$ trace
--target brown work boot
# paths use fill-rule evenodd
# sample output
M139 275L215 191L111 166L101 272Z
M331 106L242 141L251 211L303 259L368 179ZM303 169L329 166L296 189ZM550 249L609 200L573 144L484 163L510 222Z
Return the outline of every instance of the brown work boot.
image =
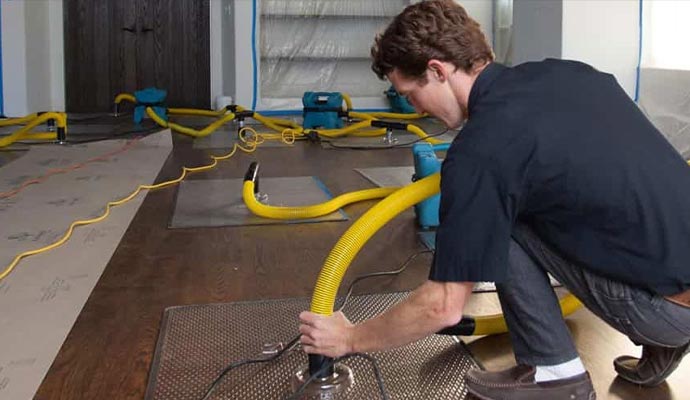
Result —
M588 373L584 373L571 378L535 383L536 368L532 366L519 365L510 369L498 372L491 372L479 370L470 370L465 379L469 392L480 399L485 400L592 400L597 398Z
M614 367L620 377L630 382L640 385L650 387L656 386L662 383L677 367L684 356L690 352L690 342L686 345L674 348L669 348L657 346L643 345L642 355L640 359L630 356L623 356L619 357L614 360Z

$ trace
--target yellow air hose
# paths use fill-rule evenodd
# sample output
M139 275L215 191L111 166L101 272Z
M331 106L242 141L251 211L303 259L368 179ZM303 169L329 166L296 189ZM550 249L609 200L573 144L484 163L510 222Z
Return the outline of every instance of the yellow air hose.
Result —
M210 124L205 128L201 130L198 130L182 126L178 124L166 121L156 114L154 110L150 107L146 107L146 114L159 125L164 128L169 128L175 131L192 137L199 138L207 136L228 122L233 120L236 116L232 113L227 113L217 120Z
M135 96L132 95L132 94L124 93L123 93L116 95L114 103L119 105L122 101L126 101L131 103L135 103L137 102Z
M15 119L28 121L24 127L9 135L0 139L0 148L5 147L19 140L58 140L59 132L66 133L67 119L65 113L53 112L45 112L47 113L35 114L25 117ZM50 132L31 133L30 130L41 124L49 120L54 120L58 132ZM32 120L27 118L31 116L35 116Z
M37 118L38 114L37 113L33 113L23 117L13 118L8 118L0 119L0 127L3 126L8 126L24 124L36 118Z
M336 294L345 273L351 262L366 242L384 225L404 210L425 199L439 192L440 182L440 174L436 173L409 185L395 192L381 201L369 210L352 225L339 240L328 256L318 277L311 303L311 311L323 315L332 315ZM445 333L461 335L488 335L506 332L507 328L504 319L501 314L478 317L466 316L456 329L449 328ZM574 312L581 304L571 293L559 301L564 316Z
M250 211L256 215L267 218L287 220L314 218L329 214L348 204L367 200L383 198L393 193L399 189L398 187L379 188L363 190L347 193L334 198L326 202L314 205L295 207L282 207L270 206L260 203L255 197L255 193L258 169L258 163L253 162L250 166L245 176L243 187L243 200Z

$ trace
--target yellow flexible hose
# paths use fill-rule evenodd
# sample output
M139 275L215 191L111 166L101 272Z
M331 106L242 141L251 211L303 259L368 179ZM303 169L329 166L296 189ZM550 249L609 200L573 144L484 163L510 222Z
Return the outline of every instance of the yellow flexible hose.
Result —
M8 126L24 124L38 117L37 113L33 113L25 116L16 118L12 118L0 119L0 126Z
M409 124L407 126L407 131L408 131L423 139L428 143L434 144L438 144L445 143L444 141L431 137L430 137L420 128L415 125Z
M55 120L56 128L61 128L66 130L67 119L65 113L51 112L47 112L41 114L30 120L21 128L8 136L0 138L0 148L8 146L15 142L23 139L38 140L57 140L57 133L30 133L30 130L43 123L49 120Z
M378 118L401 119L405 120L414 119L418 119L423 118L429 116L426 114L422 114L412 113L408 114L404 113L380 112L372 112L367 114L374 118Z
M508 327L502 314L493 314L495 315L490 315L471 317L470 318L474 319L475 325L474 331L472 335L482 336L503 333L508 331ZM559 300L562 315L565 316L570 315L581 307L580 301L573 294L568 294Z
M285 120L275 119L264 116L254 112L253 118L258 121L265 125L265 126L278 132L281 132L287 127L295 129L301 132L301 127L295 123Z
M120 93L122 94L118 94L115 98L115 104L119 104L123 101L127 101L131 103L135 103L137 102L135 97L131 94L125 93Z
M256 146L243 147L235 143L232 150L227 154L220 156L215 156L211 155L213 162L209 164L197 167L183 167L181 175L178 178L156 184L148 185L140 185L129 195L119 200L107 203L104 212L99 216L91 219L74 221L69 227L62 237L51 244L43 247L18 254L13 260L0 274L0 281L7 277L20 262L24 258L51 250L60 246L66 242L72 235L76 227L96 223L106 219L109 215L112 207L118 206L129 201L139 194L143 190L153 190L171 186L180 182L190 173L200 172L209 170L217 166L219 161L225 160L230 158L239 150L246 153L251 153L256 150Z
M178 124L166 121L156 114L154 110L150 107L146 107L146 114L159 125L165 128L169 128L177 132L197 138L208 136L216 130L228 122L233 120L235 116L232 112L224 115L220 118L210 124L205 128L201 130L198 130L182 126Z
M377 118L368 113L357 112L353 111L349 111L348 114L350 117L359 119L364 120L372 120Z
M351 262L362 247L381 227L401 212L413 205L437 193L440 185L440 174L436 173L404 187L385 198L370 209L352 225L338 241L328 256L318 277L311 303L311 311L323 315L332 315L336 294L345 273Z
M216 117L224 115L228 111L224 108L219 110L193 109L187 108L168 108L168 113L174 115L202 116L211 117Z
M351 98L348 94L344 93L341 93L343 99L345 103L346 107L345 111L349 111L352 110L353 107Z
M393 193L399 189L398 187L378 188L362 190L348 193L341 195L323 203L313 205L294 207L285 207L271 206L261 203L255 198L254 191L255 183L250 180L245 180L243 187L243 195L244 203L253 214L267 218L286 220L304 219L313 218L329 214L348 204L367 200L383 198Z
M400 213L415 204L439 192L440 184L440 174L436 173L403 188L388 196L369 210L352 225L339 240L328 256L318 277L311 301L311 311L323 315L332 315L336 294L345 273L351 262L367 241L384 225ZM505 332L507 328L502 314L492 315L474 318L476 324L473 335L485 335ZM576 310L581 303L571 294L560 300L562 312L566 315Z

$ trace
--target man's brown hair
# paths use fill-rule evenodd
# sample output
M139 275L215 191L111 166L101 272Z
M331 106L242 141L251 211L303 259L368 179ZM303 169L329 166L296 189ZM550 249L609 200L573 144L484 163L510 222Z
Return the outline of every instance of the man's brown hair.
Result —
M377 36L371 50L373 60L372 69L380 79L384 79L393 69L397 69L405 76L425 81L428 60L435 59L451 63L466 72L471 72L474 67L494 60L494 54L477 22L468 16L464 8L452 0L429 0L408 6L402 13L395 17L383 33Z

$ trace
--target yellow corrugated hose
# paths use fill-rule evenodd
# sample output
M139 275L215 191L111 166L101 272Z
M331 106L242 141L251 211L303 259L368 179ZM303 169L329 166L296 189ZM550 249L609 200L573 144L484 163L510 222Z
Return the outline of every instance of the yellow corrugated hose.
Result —
M115 98L115 104L119 104L123 101L127 101L132 103L136 103L137 102L135 97L131 94L125 93L120 93L122 94L118 94Z
M65 129L66 133L67 119L66 114L57 112L47 112L39 115L37 114L32 114L28 116L14 119L15 120L23 120L27 123L23 127L8 136L0 138L0 148L5 147L19 140L57 140L57 132L45 132L31 133L30 130L41 124L45 123L49 120L55 120L55 124L57 128ZM32 115L33 119L29 119Z
M328 315L332 314L337 291L344 275L351 262L362 247L381 227L401 212L413 205L433 195L439 191L440 179L440 174L434 174L407 186L393 193L370 209L351 226L339 240L328 256L318 277L311 303L311 311L323 315Z
M362 190L348 193L338 196L326 202L314 205L294 207L283 207L266 205L260 202L255 198L254 191L255 183L250 180L245 180L243 187L243 197L245 204L253 214L267 218L286 220L314 218L332 213L344 206L353 203L368 200L383 198L393 193L400 188L397 187L378 188Z
M439 192L440 184L440 174L436 173L403 188L388 196L369 210L352 225L339 240L328 256L318 277L311 301L311 311L323 315L332 315L336 294L345 273L351 262L366 242L382 227L401 212L419 202ZM474 335L487 335L505 332L507 328L502 314L474 318L475 324ZM566 315L576 310L581 304L571 293L560 301L562 312Z
M217 120L208 125L207 127L201 130L185 127L175 123L166 121L156 114L154 110L150 107L146 107L146 114L159 125L165 128L169 128L177 132L197 138L208 136L216 130L228 122L233 120L236 116L232 113L227 113Z
M23 124L32 120L36 118L38 115L37 113L33 113L23 117L13 118L6 118L0 119L0 126L7 126L18 125Z

